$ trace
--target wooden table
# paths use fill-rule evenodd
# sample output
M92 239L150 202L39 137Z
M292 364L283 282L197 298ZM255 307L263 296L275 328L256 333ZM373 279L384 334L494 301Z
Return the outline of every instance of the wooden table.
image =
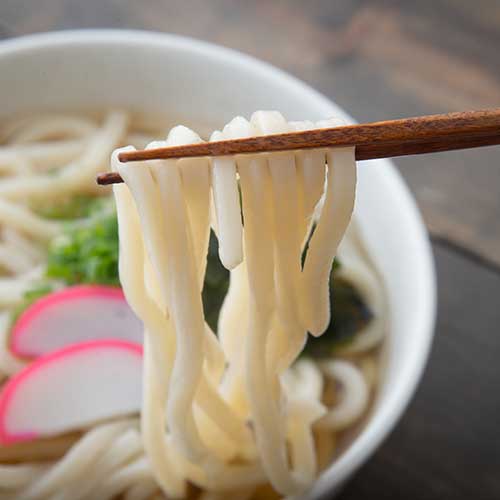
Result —
M496 0L366 0L280 1L188 0L176 3L163 0L0 0L0 37L65 28L118 27L149 29L194 36L245 51L293 73L334 99L360 121L366 121L448 111L500 106L500 2ZM340 499L500 499L500 261L500 148L487 149L397 160L397 165L414 192L432 236L439 278L439 310L436 338L427 371L414 400L391 436L340 495Z

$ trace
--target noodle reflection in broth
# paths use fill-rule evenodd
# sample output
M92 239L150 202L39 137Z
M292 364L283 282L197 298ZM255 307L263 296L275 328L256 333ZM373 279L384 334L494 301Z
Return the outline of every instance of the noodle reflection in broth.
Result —
M51 249L66 237L68 220L48 215L40 206L68 206L68 199L97 199L106 202L97 217L117 217L119 238L119 278L128 303L144 325L141 417L126 415L90 424L53 453L43 440L19 444L0 446L0 498L111 499L123 494L125 498L268 498L267 482L280 497L303 494L340 447L334 443L361 421L376 388L378 347L386 330L386 307L382 283L361 240L355 221L350 222L354 204L356 171L353 149L289 152L208 159L200 158L120 164L117 153L128 149L196 143L203 140L186 126L173 127L165 141L151 141L165 134L161 128L151 131L122 111L111 111L102 119L69 115L45 115L11 121L0 129L0 265L3 273L0 279L0 372L6 382L32 362L15 354L10 347L10 331L31 290L49 279L50 292L78 283L115 284L104 271L68 276L52 272L62 265L51 256ZM331 312L331 266L337 255L340 265L333 280L352 285L370 312L347 341L341 340L319 357L308 347L323 343L336 316L335 293ZM210 141L337 125L338 121L288 122L277 112L257 112L248 120L238 117L210 136ZM231 273L216 324L209 325L203 293L211 274L210 251L215 234L221 263ZM104 170L111 155L111 168L120 173L126 183L113 188L116 212L94 180L97 173ZM72 227L86 227L88 214L70 215Z

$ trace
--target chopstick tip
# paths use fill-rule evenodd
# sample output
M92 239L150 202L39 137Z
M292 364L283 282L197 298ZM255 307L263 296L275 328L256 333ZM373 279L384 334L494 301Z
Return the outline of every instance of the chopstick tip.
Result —
M124 163L128 161L127 152L121 152L118 154L118 158L119 162Z
M120 175L116 172L112 172L110 173L104 173L98 174L96 180L97 184L102 186L114 184L123 182L123 180Z

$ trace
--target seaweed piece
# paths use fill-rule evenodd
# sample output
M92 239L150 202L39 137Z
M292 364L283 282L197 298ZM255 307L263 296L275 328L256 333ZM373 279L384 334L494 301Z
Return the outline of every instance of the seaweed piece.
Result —
M208 253L207 258L207 265L202 297L205 317L207 322L214 332L216 331L220 310L229 287L229 272L222 264L219 258L218 251L218 241L212 230L210 236Z
M341 278L335 277L335 266L332 271L330 285L330 296L331 318L329 325L324 333L318 337L309 336L306 345L302 354L314 357L329 357L333 355L338 348L351 342L354 338L355 334L368 324L373 317L373 313L365 303L357 289L349 282Z

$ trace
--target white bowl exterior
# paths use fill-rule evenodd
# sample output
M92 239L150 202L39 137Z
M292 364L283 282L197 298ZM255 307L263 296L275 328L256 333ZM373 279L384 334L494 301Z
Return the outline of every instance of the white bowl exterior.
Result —
M29 36L0 43L0 94L2 98L0 117L37 110L91 109L117 107L182 117L183 124L194 125L200 123L219 128L237 114L247 116L257 109L277 109L289 120L311 119L316 120L337 115L352 123L351 118L332 102L295 78L269 65L234 51L183 37L145 32L108 30L89 30L52 33ZM436 292L434 265L426 230L411 194L390 161L379 160L360 165L356 212L367 243L386 282L390 305L390 334L386 347L386 362L382 385L370 420L348 449L317 481L310 496L318 497L336 490L371 454L393 427L407 405L424 368L432 338L435 318Z

